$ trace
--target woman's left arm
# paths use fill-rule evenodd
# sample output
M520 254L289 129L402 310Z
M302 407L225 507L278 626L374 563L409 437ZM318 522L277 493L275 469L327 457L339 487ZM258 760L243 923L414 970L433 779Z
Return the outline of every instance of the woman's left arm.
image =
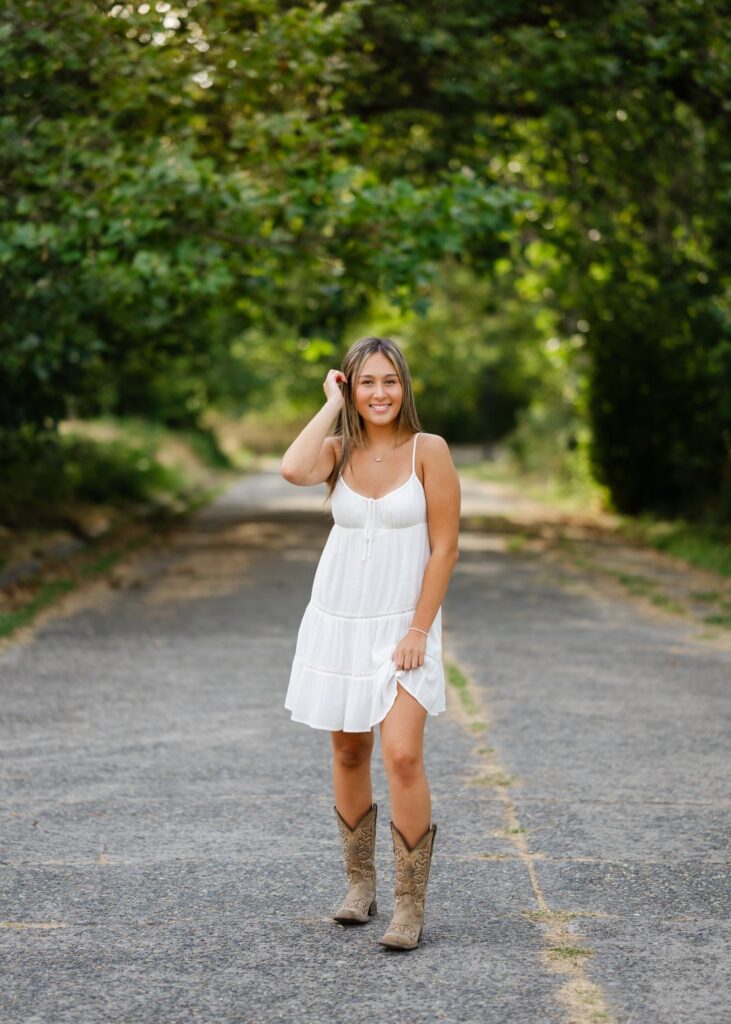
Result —
M412 625L428 632L447 591L453 570L459 556L458 546L461 500L460 481L446 441L438 435L429 435L423 448L424 480L427 508L427 519L431 554L425 569L420 595L412 620ZM407 632L395 649L394 660L399 668L409 669L423 665L427 636L415 629Z

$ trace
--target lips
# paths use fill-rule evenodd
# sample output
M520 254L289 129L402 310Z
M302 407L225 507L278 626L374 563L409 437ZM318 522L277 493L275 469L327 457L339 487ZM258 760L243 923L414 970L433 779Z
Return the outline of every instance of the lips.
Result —
M385 411L391 407L390 403L386 404L380 405L370 404L369 407L376 411Z

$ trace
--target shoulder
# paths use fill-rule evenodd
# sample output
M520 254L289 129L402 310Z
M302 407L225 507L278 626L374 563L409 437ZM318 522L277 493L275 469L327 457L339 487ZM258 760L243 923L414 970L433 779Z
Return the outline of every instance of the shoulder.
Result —
M444 438L437 434L425 434L417 443L417 447L423 441L421 452L421 465L422 484L426 498L430 537L433 549L439 538L454 538L459 528L461 501L461 492L460 479L452 458L449 446ZM450 539L447 544L450 548L454 545Z
M448 444L441 435L430 433L421 433L416 442L416 464L420 471L420 476L423 484L430 481L442 484L456 477L456 471Z
M443 437L437 434L423 432L419 434L416 444L417 446L417 452L421 452L422 458L430 461L437 462L452 461L449 445Z

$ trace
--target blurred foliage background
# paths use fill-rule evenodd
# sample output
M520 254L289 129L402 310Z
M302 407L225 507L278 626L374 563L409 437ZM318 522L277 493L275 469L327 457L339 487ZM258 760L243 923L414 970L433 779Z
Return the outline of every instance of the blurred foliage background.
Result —
M692 0L530 3L513 0L282 2L275 0L196 0L150 3L6 0L0 30L0 71L4 101L0 119L0 445L0 523L33 515L34 497L52 475L61 494L71 478L99 479L98 455L88 455L89 472L63 468L85 462L85 447L58 430L62 421L126 416L207 437L227 418L258 422L275 451L323 402L322 379L361 334L387 333L401 341L413 372L423 426L455 442L509 450L519 463L598 489L615 510L721 522L731 519L731 14L727 4Z

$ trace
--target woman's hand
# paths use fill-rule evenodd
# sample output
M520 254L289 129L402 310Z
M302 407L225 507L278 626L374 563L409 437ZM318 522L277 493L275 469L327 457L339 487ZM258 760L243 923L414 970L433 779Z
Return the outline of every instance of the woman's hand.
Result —
M409 670L423 665L424 661L427 637L423 634L414 630L409 630L396 647L393 658L398 668Z
M338 382L347 382L346 376L340 371L336 369L329 369L323 385L326 397L329 402L337 403L340 409L344 403L344 398Z

